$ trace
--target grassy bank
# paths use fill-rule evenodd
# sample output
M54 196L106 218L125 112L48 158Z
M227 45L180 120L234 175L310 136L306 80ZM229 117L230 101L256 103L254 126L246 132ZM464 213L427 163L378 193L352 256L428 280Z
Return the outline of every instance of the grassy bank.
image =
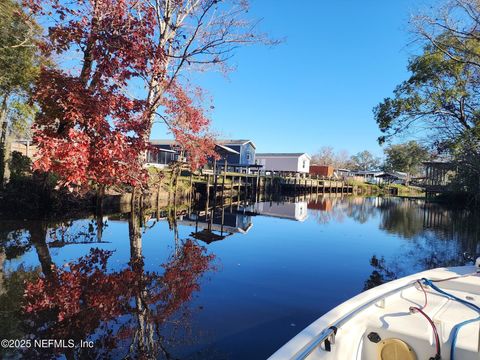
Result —
M425 193L423 189L417 187L401 185L402 184L391 184L387 186L386 187L386 191L391 191L388 189L396 189L397 193L397 196L404 197L414 197L423 198L425 197Z
M403 197L413 197L424 198L425 194L422 189L417 187L407 186L399 184L382 184L382 185L366 183L361 181L355 180L347 181L348 184L355 186L358 195L393 195Z

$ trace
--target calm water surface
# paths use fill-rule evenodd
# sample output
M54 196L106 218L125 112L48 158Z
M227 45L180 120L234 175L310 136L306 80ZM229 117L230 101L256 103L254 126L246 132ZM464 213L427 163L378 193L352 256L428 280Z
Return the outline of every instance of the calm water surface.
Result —
M0 339L65 339L77 344L82 340L93 341L93 348L69 347L44 349L31 347L9 352L1 349L0 357L48 358L217 359L264 359L310 323L336 305L365 289L386 281L432 267L464 264L463 252L480 253L480 222L476 215L464 210L454 210L420 201L395 198L350 198L296 198L295 202L281 201L261 202L217 210L211 217L205 217L205 212L176 209L166 212L131 213L59 222L49 221L0 220ZM175 218L173 211L183 213Z

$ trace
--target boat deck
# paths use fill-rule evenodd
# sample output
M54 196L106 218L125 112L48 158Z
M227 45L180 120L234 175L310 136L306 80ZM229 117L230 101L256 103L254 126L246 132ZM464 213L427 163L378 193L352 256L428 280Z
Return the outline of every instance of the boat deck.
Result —
M480 279L479 275L465 276L480 270L472 266L466 267L435 269L390 282L360 294L335 308L317 320L270 357L271 360L288 359L353 359L360 360L385 359L380 356L383 347L392 339L397 339L408 348L413 359L427 359L436 355L436 343L433 328L425 317L418 312L411 312L410 307L421 308L432 320L438 332L442 360L451 359L452 332L456 325L464 321L480 318L478 311L452 299L447 298L429 287L417 285L414 281L421 278L436 279L445 279L453 277L463 276L458 278L435 283L438 287L459 298L480 307ZM480 321L473 321L459 328L454 354L456 360L478 360L480 356ZM329 334L327 343L323 340L327 329L336 324L342 324L337 327L335 336ZM425 293L427 298L427 304L425 308ZM372 333L378 336L367 336Z

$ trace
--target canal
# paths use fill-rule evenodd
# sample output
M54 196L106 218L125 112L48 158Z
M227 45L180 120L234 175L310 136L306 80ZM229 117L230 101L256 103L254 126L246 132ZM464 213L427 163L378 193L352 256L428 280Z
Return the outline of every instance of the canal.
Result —
M465 254L480 253L480 218L467 210L457 210L419 200L382 197L305 197L233 205L206 213L202 206L139 211L60 221L38 221L19 219L0 219L0 339L24 339L23 348L9 351L1 349L0 357L92 359L144 358L173 359L264 359L310 323L333 307L363 290L395 278L433 267L465 264ZM39 339L63 339L66 343L41 347L32 342Z

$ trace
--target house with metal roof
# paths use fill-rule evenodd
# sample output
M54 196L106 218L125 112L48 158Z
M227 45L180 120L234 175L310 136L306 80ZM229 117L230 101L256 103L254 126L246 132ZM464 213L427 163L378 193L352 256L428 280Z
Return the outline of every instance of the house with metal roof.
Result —
M217 147L223 147L226 151L217 151L222 158L216 162L222 167L226 163L229 170L244 172L249 172L251 168L258 168L255 161L256 159L256 147L252 140L217 140Z
M383 177L382 177L385 173L384 171L378 170L355 170L350 172L350 175L359 179L362 178L364 182L372 184L379 184L383 183Z
M220 158L217 162L218 168L226 165L228 169L234 171L249 172L250 168L258 168L255 162L255 144L250 140L217 140L215 151L219 154ZM168 140L156 139L149 142L156 149L148 151L147 156L147 164L159 167L165 167L170 163L177 160L180 156L178 144L173 140ZM188 158L188 153L184 155Z
M396 171L391 171L389 172L384 172L383 174L379 175L378 174L378 178L383 179L384 184L385 183L392 184L407 184L409 179L408 173Z
M363 178L364 181L368 183L377 184L387 183L391 184L392 183L405 184L408 180L408 174L404 173L405 172L393 171L388 172L377 170L359 170L351 172L352 176L359 177Z
M151 140L150 144L156 149L147 151L146 161L148 166L155 166L161 168L168 166L172 162L178 160L179 154L175 146L175 141L171 140Z
M258 165L262 165L262 169L268 171L284 171L291 172L308 173L310 168L310 162L311 158L309 154L305 153L257 153L256 156L256 160Z

